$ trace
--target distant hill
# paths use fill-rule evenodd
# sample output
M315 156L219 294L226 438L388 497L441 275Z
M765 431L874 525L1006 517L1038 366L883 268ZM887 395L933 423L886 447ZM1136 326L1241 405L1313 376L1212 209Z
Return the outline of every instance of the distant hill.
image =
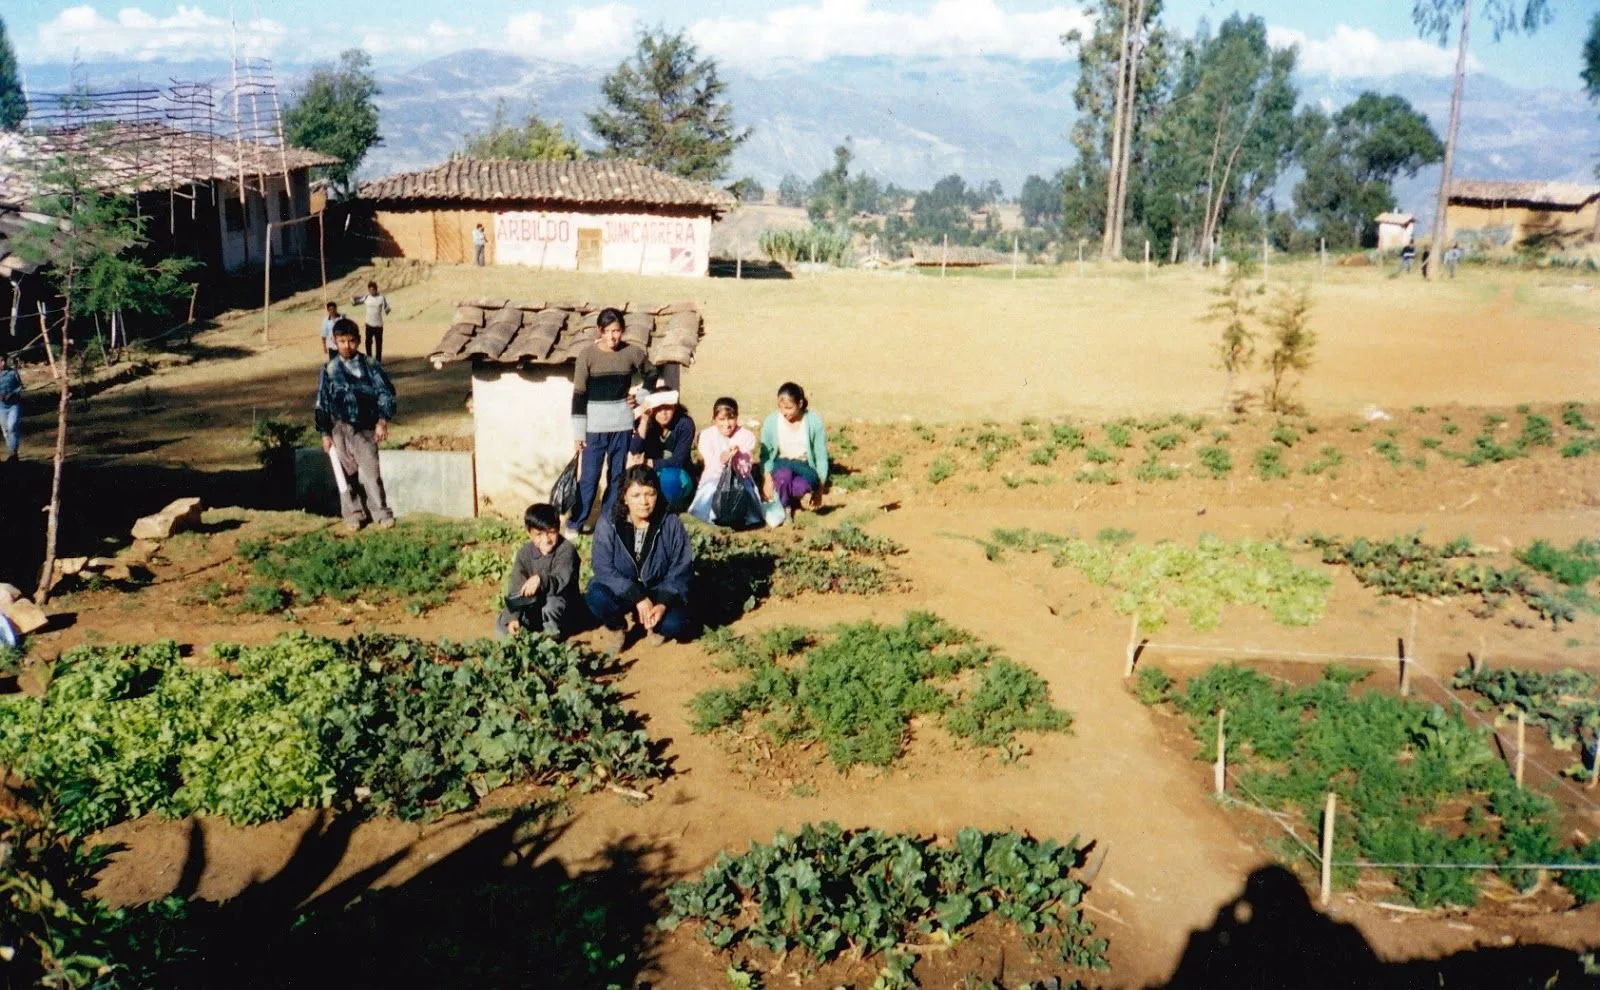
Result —
M924 188L953 171L974 183L996 177L1013 196L1029 173L1049 175L1072 159L1067 134L1075 115L1070 95L1077 76L1076 63L995 57L839 58L819 62L778 64L759 73L725 72L739 121L755 126L754 137L738 150L728 179L750 174L771 187L787 173L812 178L831 163L833 147L850 135L860 168L907 187ZM479 49L450 53L400 72L380 73L383 145L373 150L362 172L369 176L431 166L461 147L463 133L487 125L502 98L514 120L531 110L563 123L587 145L598 144L584 117L597 101L602 69ZM1581 94L1575 77L1571 89L1519 89L1485 74L1469 78L1457 172L1469 177L1591 181L1600 151L1600 112ZM1443 131L1448 114L1449 80L1413 76L1338 80L1313 76L1300 79L1303 101L1337 109L1367 88L1405 96ZM133 79L208 78L225 85L230 73L226 61L164 65L148 63L92 64L92 81L106 83ZM1400 207L1429 221L1436 170L1399 184ZM27 66L29 88L58 89L66 84L66 66ZM286 90L305 68L285 65L278 72Z

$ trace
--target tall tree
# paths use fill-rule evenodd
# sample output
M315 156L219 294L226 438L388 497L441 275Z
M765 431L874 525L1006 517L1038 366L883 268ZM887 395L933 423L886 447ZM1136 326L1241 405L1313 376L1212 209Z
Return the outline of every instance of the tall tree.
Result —
M1233 15L1223 22L1215 36L1200 35L1186 47L1178 67L1171 98L1152 141L1152 195L1146 221L1156 235L1180 229L1189 232L1195 247L1203 252L1240 206L1248 214L1262 206L1283 170L1291 161L1297 138L1294 111L1297 95L1292 79L1296 56L1295 48L1272 49L1263 19Z
M1028 227L1052 227L1060 223L1062 215L1065 175L1064 169L1048 180L1036 175L1030 175L1025 179L1019 195L1019 204L1024 225Z
M724 176L735 148L750 137L751 129L737 127L714 59L700 57L698 49L683 32L671 33L661 29L640 31L636 50L602 81L601 92L603 104L587 116L612 157L630 157L684 178L713 181Z
M584 157L576 140L566 135L560 122L550 124L530 112L520 126L510 125L504 99L497 102L494 116L486 130L464 135L464 153L470 157L529 161L550 160L573 161Z
M1584 82L1586 90L1591 99L1600 100L1600 12L1597 12L1591 21L1588 35L1583 48L1583 68L1580 75Z
M347 196L351 192L354 174L370 149L382 142L379 127L379 114L373 100L381 92L371 69L371 58L363 49L355 48L342 52L337 63L321 63L313 67L310 75L295 91L290 105L283 115L286 139L289 143L337 157L340 162L323 170Z
M1468 52L1473 0L1413 0L1413 18L1422 36L1436 38L1441 45L1447 44L1453 27L1459 22L1456 63L1454 72L1451 105L1432 236L1431 258L1440 258L1448 240L1448 202L1459 126ZM1480 9L1497 42L1504 34L1524 30L1531 32L1548 23L1551 16L1548 0L1479 0ZM1432 265L1424 270L1431 279L1439 265Z
M7 33L4 20L0 18L0 130L18 130L27 114L27 105L20 78L20 72L15 52Z
M1399 96L1365 92L1329 119L1314 109L1303 112L1301 120L1302 143L1300 158L1306 172L1293 193L1298 215L1334 248L1354 247L1371 240L1375 230L1375 216L1396 207L1391 184L1401 174L1414 177L1420 168L1441 161L1444 146L1425 117Z

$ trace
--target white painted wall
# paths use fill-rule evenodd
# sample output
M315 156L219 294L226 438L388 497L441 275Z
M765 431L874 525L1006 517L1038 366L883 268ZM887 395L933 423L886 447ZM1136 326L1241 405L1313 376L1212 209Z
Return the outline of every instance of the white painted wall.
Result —
M1378 225L1377 247L1381 251L1397 251L1412 242L1415 223L1403 225L1389 222L1383 222Z
M574 454L574 439L571 426L572 366L535 366L525 369L486 364L474 370L472 397L479 510L518 520L529 503L547 501L551 486Z
M709 217L675 217L636 213L594 214L571 212L507 212L496 214L493 234L496 263L526 265L544 269L577 270L579 230L592 229L601 231L603 271L659 275L705 276L709 267L711 221Z

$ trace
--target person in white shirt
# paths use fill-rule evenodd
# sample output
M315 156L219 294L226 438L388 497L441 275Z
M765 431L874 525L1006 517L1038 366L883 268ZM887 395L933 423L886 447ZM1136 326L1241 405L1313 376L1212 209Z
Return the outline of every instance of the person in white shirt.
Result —
M474 246L475 264L479 267L485 266L486 246L486 233L483 225L479 223L475 227L472 234L472 242Z
M337 354L337 348L333 336L333 328L342 317L335 302L329 300L325 305L326 315L322 325L321 336L321 341L325 354L324 360L332 360Z
M353 303L365 305L366 355L382 364L384 316L392 310L389 303L379 291L375 281L369 281L367 294L355 297Z

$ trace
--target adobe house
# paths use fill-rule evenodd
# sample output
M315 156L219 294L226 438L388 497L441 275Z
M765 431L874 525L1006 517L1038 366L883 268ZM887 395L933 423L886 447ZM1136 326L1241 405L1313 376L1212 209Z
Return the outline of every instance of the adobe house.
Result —
M1387 212L1378 215L1375 219L1377 227L1377 249L1381 252L1398 251L1414 241L1416 225L1415 217L1409 214L1393 212Z
M459 303L451 326L428 357L436 370L456 361L472 361L471 409L474 421L474 474L478 510L518 519L528 503L547 500L551 486L575 453L571 422L572 377L577 353L593 341L602 304L478 300ZM691 365L704 330L702 316L693 302L661 306L626 303L613 306L624 313L625 341L643 346L672 389L680 385L682 368Z
M1483 247L1513 246L1534 240L1557 250L1584 240L1594 240L1600 233L1600 186L1553 182L1458 180L1453 182L1448 201L1447 228L1453 239L1477 243Z
M380 255L451 264L473 261L473 229L480 223L486 231L488 263L585 272L624 272L653 275L706 276L709 268L712 222L737 206L735 196L710 184L684 179L629 160L536 161L482 160L462 157L429 170L399 174L362 184L358 199L371 213Z

